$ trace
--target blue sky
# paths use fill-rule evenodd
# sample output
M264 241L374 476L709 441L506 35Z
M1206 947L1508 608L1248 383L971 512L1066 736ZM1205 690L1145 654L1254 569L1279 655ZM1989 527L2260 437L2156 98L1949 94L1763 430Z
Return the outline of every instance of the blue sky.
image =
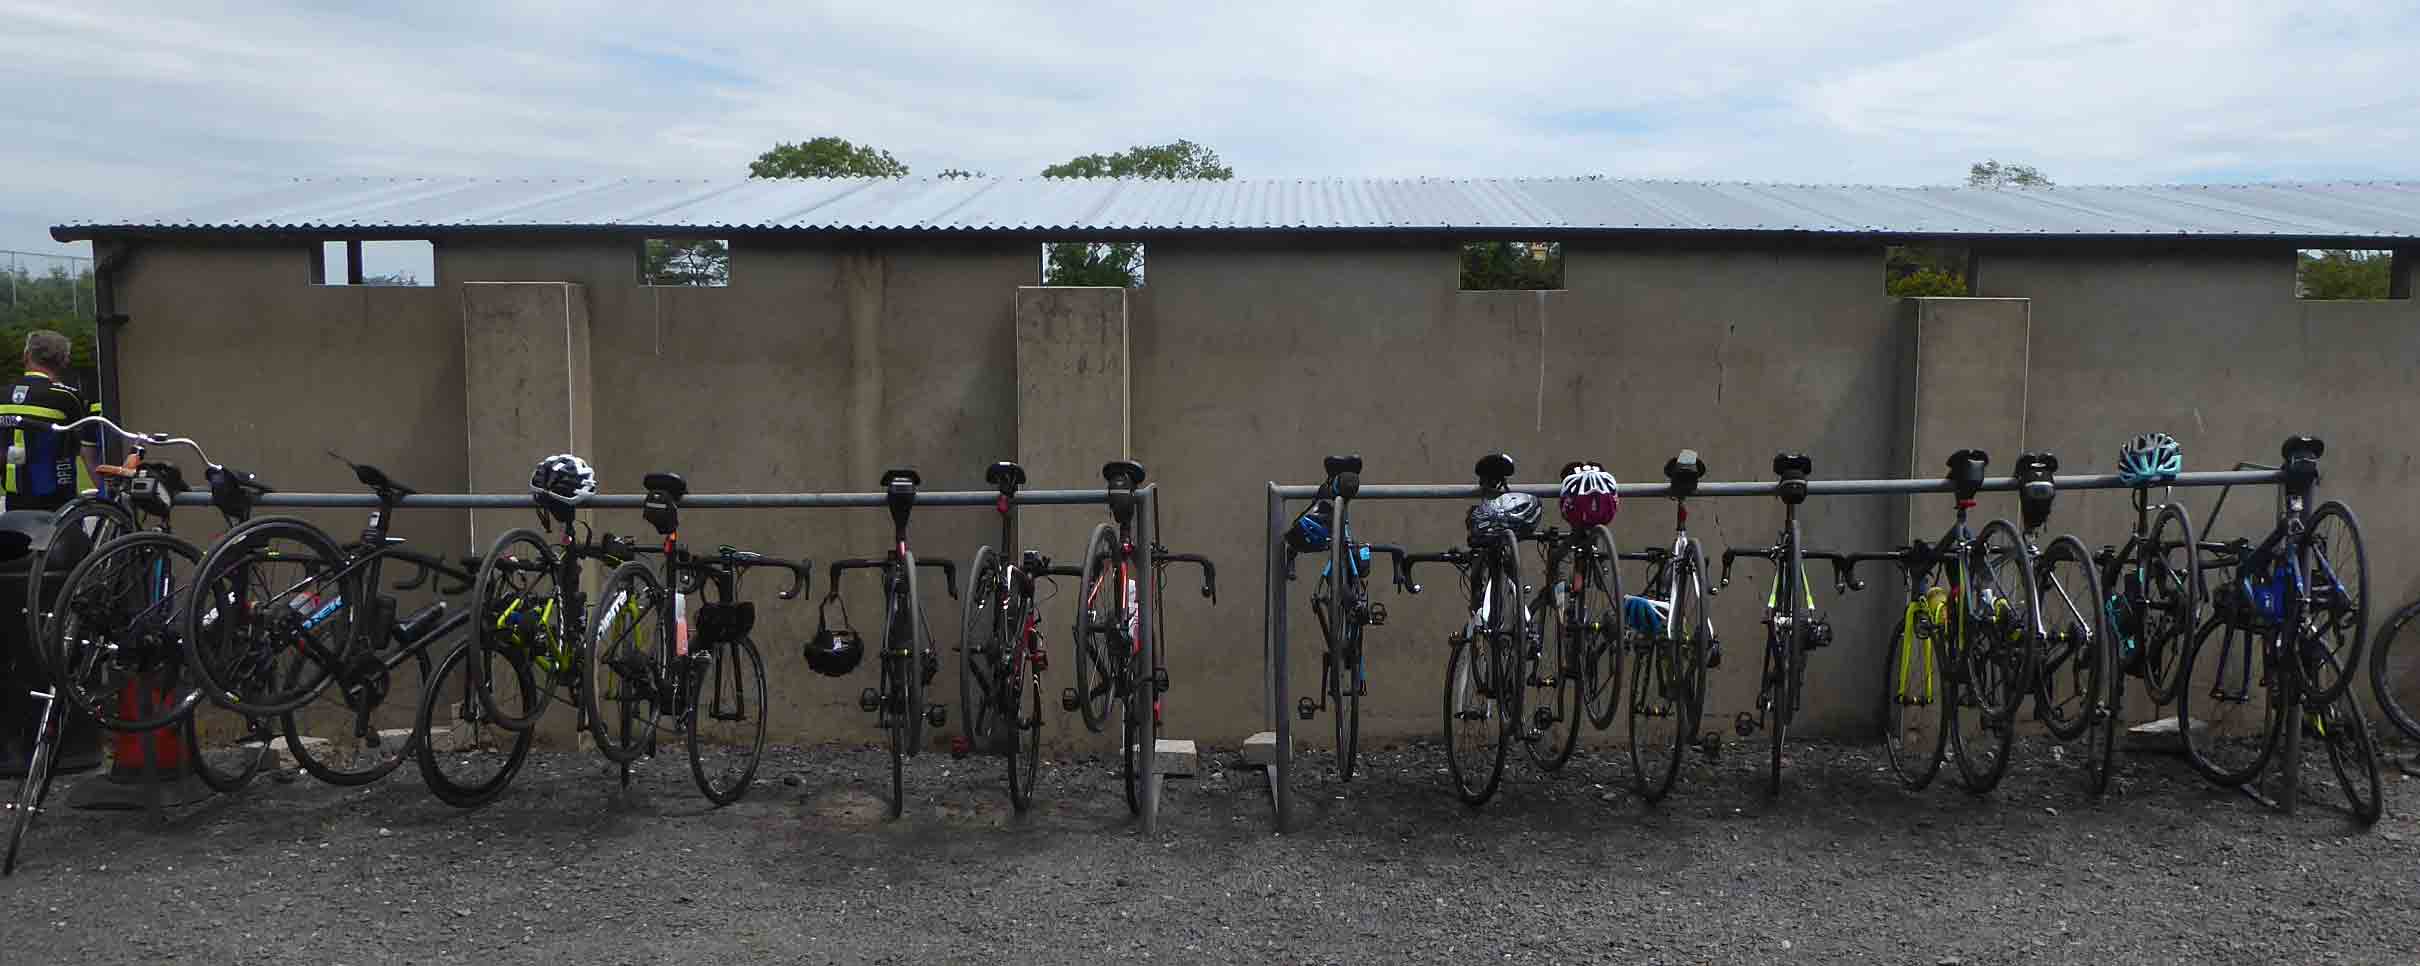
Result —
M2420 90L2407 77L2420 42L2420 4L2379 2L1885 3L1386 2L1362 5L1241 2L1133 9L1076 3L782 4L773 9L537 2L299 5L259 2L223 10L129 0L102 5L0 0L0 249L58 251L45 229L60 220L149 214L297 175L737 176L769 144L830 133L886 148L923 173L953 167L1022 175L1075 155L1185 137L1215 147L1242 176L1549 175L1914 184L1951 183L1980 158L2032 162L2066 184L2420 177Z

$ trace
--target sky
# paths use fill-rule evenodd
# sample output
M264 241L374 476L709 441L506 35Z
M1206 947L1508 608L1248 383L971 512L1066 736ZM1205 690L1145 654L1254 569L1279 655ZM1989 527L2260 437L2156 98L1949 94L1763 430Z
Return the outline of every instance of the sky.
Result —
M2420 45L2420 3L2390 2L1933 2L1391 2L1350 4L785 3L747 9L515 0L357 4L0 1L0 249L70 253L46 232L58 221L150 215L300 176L364 175L737 177L771 144L830 134L887 149L922 174L950 167L1021 176L1076 155L1186 138L1212 147L1242 176L1572 176L1906 184L1956 183L1973 160L2023 161L2068 184L2420 178L2420 90L2408 73Z

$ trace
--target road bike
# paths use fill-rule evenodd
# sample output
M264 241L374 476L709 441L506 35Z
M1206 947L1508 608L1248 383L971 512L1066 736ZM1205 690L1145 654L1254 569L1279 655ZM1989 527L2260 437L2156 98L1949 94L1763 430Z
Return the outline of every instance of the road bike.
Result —
M960 730L965 752L1002 753L1007 762L1007 783L1013 808L1021 812L1030 809L1039 769L1042 723L1042 676L1049 668L1037 592L1040 581L1053 577L1083 577L1081 566L1057 565L1038 549L1017 550L1015 496L1027 477L1020 464L1004 461L991 464L985 477L1000 493L995 508L1002 524L999 544L982 546L967 566L968 590L963 601L960 652ZM1003 559L1012 552L1019 554L1014 564Z
M1701 546L1688 532L1688 501L1707 468L1694 450L1681 450L1664 468L1676 514L1673 544L1620 554L1620 559L1647 564L1643 594L1622 598L1621 640L1615 651L1637 655L1629 681L1627 707L1633 788L1650 803L1662 799L1673 787L1686 746L1699 740L1699 726L1705 706L1709 671L1719 660L1719 646L1706 604L1705 563ZM1617 707L1611 700L1596 705L1592 688L1591 719L1601 728L1610 727Z
M840 599L841 574L854 569L879 570L884 589L885 613L878 686L860 691L860 710L877 715L877 723L888 735L891 763L891 795L888 814L894 819L904 815L904 760L921 753L926 725L939 729L947 723L946 706L926 701L926 689L939 667L919 594L918 568L941 569L951 598L957 599L955 565L947 560L919 561L908 544L907 530L921 477L912 469L898 468L886 470L880 479L894 527L891 550L883 557L840 560L831 564L827 603Z
M1062 693L1062 708L1079 712L1090 730L1098 733L1107 726L1113 701L1117 704L1122 782L1129 811L1140 814L1150 749L1141 742L1143 715L1149 713L1156 735L1162 712L1161 703L1170 686L1166 662L1164 592L1155 597L1151 611L1153 659L1148 667L1143 666L1139 581L1144 552L1138 550L1132 534L1138 495L1145 471L1139 462L1120 460L1107 463L1102 470L1114 523L1099 523L1088 537L1080 577L1081 594L1074 630L1075 687ZM1155 541L1146 554L1155 571L1155 587L1164 587L1164 573L1170 564L1185 563L1200 567L1204 576L1203 595L1215 602L1215 569L1201 555L1172 553Z
M1838 568L1845 565L1843 554L1802 548L1798 508L1807 497L1811 460L1802 454L1786 452L1775 455L1772 466L1779 483L1778 495L1784 507L1784 522L1774 545L1758 548L1725 548L1720 577L1710 594L1718 593L1729 585L1733 566L1738 557L1760 558L1774 564L1777 578L1762 611L1767 632L1754 714L1742 710L1735 719L1734 732L1743 739L1763 730L1769 733L1771 762L1768 794L1780 795L1787 731L1804 702L1804 670L1811 650L1828 646L1832 636L1830 623L1815 608L1812 592L1805 577L1804 562L1809 559L1829 560Z
M2094 561L2104 582L2102 592L2116 644L2117 660L2124 673L2140 677L2154 706L2165 706L2175 701L2179 664L2205 614L2205 587L2192 519L2186 508L2173 500L2172 488L2163 487L2159 503L2151 501L2150 480L2128 491L2136 519L2123 547L2102 546ZM2123 691L2123 678L2113 684Z
M767 566L789 571L793 582L777 596L790 601L804 593L811 575L811 562L776 558L724 545L710 555L693 554L679 539L679 507L689 488L678 474L659 472L645 475L642 515L663 539L659 547L633 547L638 554L656 556L658 567L633 559L612 570L598 596L602 602L588 691L596 696L599 753L619 766L625 787L634 761L658 753L659 719L668 719L684 742L696 785L718 807L738 801L750 786L764 750L769 710L764 660L749 635L756 619L753 603L739 599L739 585L748 570ZM690 594L700 595L695 618L686 617Z
M2035 718L2056 742L2083 742L2079 753L2087 792L2098 797L2108 789L2118 728L2123 721L2124 677L2103 581L2092 553L2072 534L2043 538L2055 499L2057 459L2048 452L2026 452L2019 455L2014 468L2023 525L2020 535L2036 596L2030 633L2036 652L2025 661Z
M1367 694L1366 629L1386 625L1387 609L1369 597L1367 582L1373 553L1384 553L1396 559L1398 578L1404 571L1405 550L1398 546L1353 541L1349 526L1349 504L1358 495L1363 462L1359 455L1337 455L1324 458L1325 477L1313 501L1288 527L1284 540L1285 579L1295 580L1294 558L1308 554L1326 554L1312 597L1312 611L1324 644L1318 698L1299 697L1296 712L1300 720L1311 721L1320 713L1330 713L1334 724L1336 764L1339 780L1350 781L1357 765L1361 698ZM1333 564L1332 539L1341 539L1347 567L1339 574Z
M1523 706L1529 710L1520 736L1531 761L1545 772L1559 771L1574 754L1582 724L1595 723L1590 710L1602 706L1609 724L1619 693L1625 654L1619 644L1625 598L1617 565L1621 556L1609 525L1548 528L1521 537L1537 545L1544 577L1529 600L1531 633L1522 654Z
M1519 572L1519 543L1526 527L1534 528L1537 518L1535 502L1494 502L1512 495L1507 483L1516 469L1510 456L1495 454L1481 459L1474 470L1480 482L1478 500L1466 518L1466 546L1402 557L1396 574L1399 587L1415 594L1423 589L1411 579L1419 563L1445 563L1455 568L1466 599L1468 619L1451 637L1441 711L1449 774L1460 800L1474 808L1486 804L1500 787L1504 761L1516 736L1526 737L1523 720L1525 692L1524 671L1535 632Z

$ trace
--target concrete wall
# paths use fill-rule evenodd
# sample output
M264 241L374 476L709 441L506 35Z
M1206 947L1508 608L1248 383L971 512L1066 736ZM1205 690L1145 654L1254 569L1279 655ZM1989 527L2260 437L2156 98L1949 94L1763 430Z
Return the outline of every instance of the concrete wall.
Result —
M2269 459L2289 431L2328 438L2326 492L2363 510L2380 606L2420 593L2420 562L2389 548L2420 532L2397 487L2412 471L2400 430L2420 415L2407 375L2420 350L2416 303L2297 303L2291 256L1985 254L1978 300L1904 302L1883 296L1879 251L1667 250L1568 244L1564 291L1461 293L1451 244L1153 241L1147 289L1034 290L1035 246L1017 241L866 243L737 241L728 289L641 287L635 245L571 237L443 241L434 290L311 287L305 247L146 246L124 277L126 416L137 425L191 433L285 489L353 489L331 446L431 492L467 485L469 428L516 401L464 388L467 282L576 282L587 315L594 462L608 491L630 493L647 470L678 470L700 491L869 490L884 466L916 465L931 488L980 488L989 461L1019 458L1037 486L1090 486L1125 438L1162 487L1166 544L1213 555L1226 581L1215 609L1180 578L1168 594L1172 733L1226 742L1263 727L1259 580L1264 482L1312 480L1323 454L1361 452L1370 482L1462 481L1483 452L1510 451L1536 480L1573 458L1601 459L1624 480L1652 480L1680 447L1700 450L1717 479L1767 479L1777 449L1809 452L1819 477L1937 475L1949 448L1985 446L2003 473L2021 447L2055 449L2069 472L2105 471L2126 435L2161 427L2185 440L2190 469ZM1431 734L1454 603L1445 592L1405 598L1380 585L1394 622L1372 635L1365 729L1376 740ZM758 582L759 642L772 669L779 740L872 740L854 697L871 672L840 682L809 675L794 654L815 621L811 602L781 604ZM1835 617L1839 643L1812 659L1809 730L1855 733L1871 718L1891 609L1887 584L1842 601L1818 567L1817 602ZM879 553L888 532L883 511L691 511L685 538L828 560ZM1809 546L1877 549L1938 525L1948 500L1817 499L1802 514ZM1718 727L1752 698L1769 567L1745 562L1714 613L1728 653L1711 712ZM1460 542L1460 503L1367 503L1355 514L1357 535L1431 550ZM1769 543L1782 517L1772 500L1702 500L1691 527L1712 549ZM962 561L999 534L990 512L926 510L912 528L921 555ZM2065 494L2055 524L2097 545L2123 539L2123 496ZM1098 508L1026 510L1026 543L1072 559ZM1317 637L1306 606L1314 562L1291 591L1296 693L1316 683ZM1634 500L1616 526L1625 547L1670 540L1670 503ZM405 513L404 533L454 553L470 541L463 514ZM926 600L945 661L956 661L958 608L933 581ZM2231 499L2221 535L2250 531L2270 497ZM861 630L877 622L871 577L849 585ZM1067 597L1046 620L1064 680ZM646 532L635 512L597 514L600 530ZM358 513L319 516L340 536L359 527ZM1979 519L2015 513L2014 500L1987 497ZM936 700L953 696L954 671L936 680ZM1054 714L1053 739L1076 732Z

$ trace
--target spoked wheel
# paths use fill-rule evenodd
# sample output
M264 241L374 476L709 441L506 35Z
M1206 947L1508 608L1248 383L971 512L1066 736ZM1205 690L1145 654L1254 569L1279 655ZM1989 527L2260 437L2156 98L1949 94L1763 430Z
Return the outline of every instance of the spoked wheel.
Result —
M1649 620L1633 625L1621 611L1607 618L1623 629L1622 649L1634 651L1639 658L1629 677L1629 736L1635 790L1650 802L1658 801L1670 792L1700 711L1710 638L1700 583L1703 560L1695 544L1691 542L1682 558L1671 562L1671 600L1660 621Z
M380 780L416 754L417 729L392 734L379 728L375 719L379 709L394 696L416 694L427 686L431 663L424 648L413 653L417 669L409 675L400 668L345 681L323 690L317 701L280 718L286 744L300 766L318 780L338 786L359 786Z
M1951 734L1963 786L1972 793L1989 792L2006 774L2018 710L2032 692L2033 663L2042 645L2035 558L2012 524L1997 519L1984 528L1968 555L1966 601L1951 601L1951 607L1964 606L1965 631L1953 649L1961 676Z
M687 735L687 749L694 779L702 793L718 806L733 804L747 793L758 768L767 738L767 685L762 655L749 637L742 636L693 650L685 665L686 676L682 688L687 700L682 726Z
M29 554L25 571L30 577L26 580L28 629L27 641L39 643L47 640L44 621L56 602L56 593L46 594L45 589L58 590L62 587L40 578L48 573L54 556L63 568L102 545L134 530L128 513L111 504L90 500L77 500L61 510L55 519L52 539ZM37 655L50 679L57 679L60 669L52 663L53 656L46 647L29 646Z
M1446 673L1443 708L1449 771L1462 801L1474 807L1484 804L1497 790L1514 725L1494 697L1501 688L1495 678L1502 663L1496 656L1501 646L1488 623L1474 621L1452 648Z
M2330 767L2347 802L2348 813L2363 826L2375 823L2383 813L2381 758L2371 729L2355 695L2347 693L2327 706L2324 712L2307 715L2310 727L2316 729L2325 743Z
M2308 628L2301 656L2308 705L2329 705L2346 692L2353 679L2367 640L2368 592L2366 552L2352 511L2337 501L2322 504L2312 517L2307 540L2310 602L2304 614Z
M277 716L307 705L330 684L353 642L356 621L370 592L356 571L346 571L344 554L325 533L302 519L270 516L241 525L213 546L199 568L197 604L184 610L181 636L187 662L213 701L240 713L257 717Z
M510 663L526 667L536 691L533 701L523 705L487 707L482 724L517 731L528 731L551 704L556 691L587 671L570 665L563 654L564 616L558 612L557 553L542 532L520 527L502 534L484 559L474 581L471 603L472 643L509 656ZM511 696L511 681L472 689L481 702ZM498 665L493 661L466 662L466 673L480 676Z
M2148 693L2156 706L2174 703L2184 655L2193 645L2207 610L2202 570L2193 527L2183 507L2171 504L2159 510L2147 539L2147 559L2132 568L2121 562L2127 585L2120 590L2135 601L2140 615L2135 646L2140 652L2141 671Z
M273 743L278 737L275 729L262 719L249 719L201 701L181 726L186 752L197 778L217 794L232 794L249 785L274 756Z
M1366 679L1363 645L1364 625L1350 617L1353 609L1345 595L1336 593L1329 578L1323 577L1315 599L1327 603L1320 618L1328 640L1332 642L1326 652L1327 666L1322 670L1326 691L1324 697L1333 724L1335 764L1339 781L1351 781L1358 759L1359 701ZM1360 581L1350 581L1348 593L1359 594Z
M530 729L506 729L497 724L497 710L534 719L529 709L541 699L526 659L516 651L485 649L474 636L455 648L442 660L422 691L415 723L416 749L420 772L432 793L449 804L467 808L485 804L501 794L524 763L534 735ZM483 687L494 692L483 697L476 692Z
M656 719L669 696L659 694L659 668L671 642L661 640L668 597L658 576L644 563L629 560L615 569L597 598L600 604L591 641L586 686L580 689L587 704L587 715L599 754L615 764L628 765L649 753L655 735Z
M1771 684L1769 692L1771 703L1767 709L1766 728L1770 741L1767 795L1777 797L1781 794L1790 711L1797 699L1795 667L1803 658L1800 638L1794 621L1792 627L1769 631L1765 657L1765 672Z
M1621 714L1622 675L1629 648L1624 631L1624 596L1618 566L1619 556L1609 527L1600 526L1589 529L1589 554L1574 561L1579 572L1578 591L1572 603L1573 626L1558 625L1558 633L1574 633L1578 638L1567 645L1568 651L1579 656L1587 720L1600 731L1609 729Z
M1043 716L1041 670L1031 649L1022 645L1024 617L1019 615L1008 677L1004 682L1001 721L996 727L1008 729L1014 745L1008 756L1008 783L1013 807L1021 812L1031 808L1038 776Z
M1140 815L1143 802L1146 758L1153 751L1142 745L1142 716L1150 714L1149 682L1130 680L1120 690L1120 773L1126 801L1132 814Z
M1895 776L1910 791L1926 788L1937 776L1945 755L1955 701L1946 666L1945 639L1954 626L1949 589L1937 586L1926 589L1908 603L1895 638L1888 647L1887 676L1883 695L1886 749Z
M192 679L180 640L178 607L192 582L200 555L188 542L167 533L139 532L126 535L96 550L70 572L46 628L53 667L58 668L54 691L105 728L118 731L150 731L177 721L190 712L201 699L201 688ZM121 695L134 693L138 700L122 704Z
M1558 771L1569 761L1585 718L1586 682L1583 669L1586 629L1571 610L1575 603L1565 583L1529 601L1528 634L1534 644L1523 649L1524 704L1529 710L1523 745L1531 761L1545 772Z
M2420 739L2420 717L2414 717L2420 711L2420 644L2412 639L2420 637L2420 630L2407 626L2420 616L2420 601L2407 606L2386 623L2373 643L2367 664L2375 697L2384 716L2408 738Z
M1007 739L1000 727L1002 721L1014 722L1015 706L999 707L998 685L1005 671L1011 632L1002 618L1007 598L1006 576L1000 553L989 546L980 547L968 568L968 588L961 605L962 617L959 641L959 730L969 752L985 755L999 750L995 745Z
M890 764L890 799L888 805L888 816L894 820L904 815L904 765L907 741L903 705L905 662L903 658L887 652L887 644L881 667L882 722L887 739Z
M26 834L41 811L48 792L63 727L65 707L54 695L35 699L41 710L26 773L19 785L16 796L9 804L11 812L5 858L0 860L0 876L12 875L20 857Z
M2106 789L2118 723L2112 703L2122 671L2116 667L2114 646L2097 568L2087 548L2074 536L2060 536L2044 548L2036 566L2042 646L2037 655L2035 698L2036 714L2054 738L2065 743L2082 740L2086 787L2094 795Z
M1075 662L1075 697L1081 718L1089 730L1099 734L1110 722L1113 679L1116 667L1111 650L1116 637L1113 626L1124 589L1111 586L1118 554L1115 529L1107 523L1097 525L1086 542L1080 587L1084 596L1079 602L1071 643Z
M2282 732L2284 703L2268 660L2274 629L2244 629L2234 615L2221 613L2208 621L2180 664L2176 706L2189 764L2208 779L2229 788L2251 782L2269 763Z

